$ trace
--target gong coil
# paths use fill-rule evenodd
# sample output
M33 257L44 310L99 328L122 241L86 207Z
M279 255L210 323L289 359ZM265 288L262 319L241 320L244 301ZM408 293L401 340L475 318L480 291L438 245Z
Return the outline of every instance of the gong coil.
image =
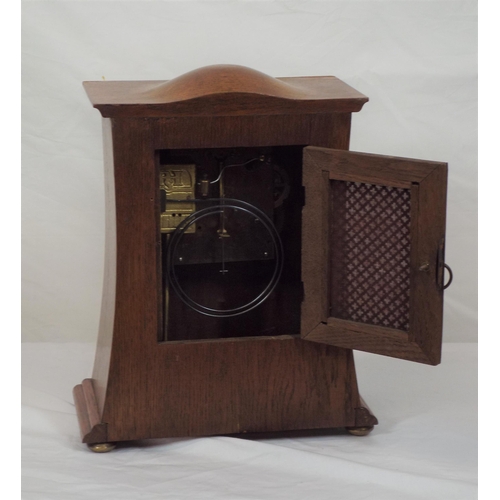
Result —
M273 223L265 213L256 207L244 201L229 198L225 199L210 200L214 205L197 210L179 224L171 236L167 251L167 273L169 285L181 300L192 309L203 315L220 318L241 315L254 309L264 302L271 294L279 281L283 266L283 249L280 237ZM193 299L182 287L176 269L176 265L181 259L178 254L179 244L186 233L192 232L192 227L204 219L211 216L224 216L227 210L231 210L248 215L256 222L260 222L271 239L275 260L275 265L269 280L253 299L238 307L224 308L209 307ZM224 245L224 238L221 236L221 245Z

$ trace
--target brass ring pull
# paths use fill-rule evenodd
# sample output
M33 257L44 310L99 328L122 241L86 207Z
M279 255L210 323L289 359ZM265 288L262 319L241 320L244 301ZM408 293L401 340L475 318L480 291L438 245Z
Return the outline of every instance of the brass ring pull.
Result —
M448 282L444 285L443 286L443 290L447 289L451 284L453 280L453 275L452 270L445 262L444 264L444 268L448 270L449 276Z

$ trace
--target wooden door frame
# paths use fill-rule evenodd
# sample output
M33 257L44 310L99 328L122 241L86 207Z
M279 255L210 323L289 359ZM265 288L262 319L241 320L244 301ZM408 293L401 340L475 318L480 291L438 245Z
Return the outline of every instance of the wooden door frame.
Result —
M445 228L447 164L442 163L313 147L304 148L303 183L305 190L305 203L302 220L302 272L304 287L304 298L301 311L301 335L304 339L340 347L360 350L433 365L439 364L441 355L443 296L442 281L442 256ZM328 303L330 244L329 238L330 184L332 180L356 182L409 189L411 198L410 253L410 329L406 331L330 317Z

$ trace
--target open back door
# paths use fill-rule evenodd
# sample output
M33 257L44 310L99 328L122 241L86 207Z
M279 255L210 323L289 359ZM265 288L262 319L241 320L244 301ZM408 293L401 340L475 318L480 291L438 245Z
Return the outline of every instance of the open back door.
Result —
M304 285L304 299L301 310L301 335L303 339L435 365L439 363L441 355L447 165L443 163L399 158L313 147L308 147L304 149L303 180L305 199L302 220L302 278Z

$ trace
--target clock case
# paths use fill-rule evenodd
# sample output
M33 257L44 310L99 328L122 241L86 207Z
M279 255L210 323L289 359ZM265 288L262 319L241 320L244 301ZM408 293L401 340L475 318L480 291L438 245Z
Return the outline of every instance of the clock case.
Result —
M447 167L444 163L348 152L352 113L358 112L369 99L335 77L274 78L240 66L213 66L197 70L170 81L84 82L85 91L103 118L106 213L105 275L101 316L93 375L73 389L82 441L106 452L106 443L140 439L344 427L364 435L378 422L359 394L352 349L435 365L440 362L442 325L446 191ZM245 192L280 228L285 258L280 283L261 306L234 318L212 318L191 310L167 292L165 250L167 245L160 221L163 214L160 176L168 164L204 166L218 160L220 166L233 160L245 163L250 157L266 160L255 169L227 169L231 198ZM274 205L282 190L288 192L280 212ZM267 170L277 168L281 183L269 178ZM200 280L202 289L210 290L210 280ZM247 261L258 262L251 247ZM259 185L273 196L259 194ZM166 298L174 305L166 310Z

